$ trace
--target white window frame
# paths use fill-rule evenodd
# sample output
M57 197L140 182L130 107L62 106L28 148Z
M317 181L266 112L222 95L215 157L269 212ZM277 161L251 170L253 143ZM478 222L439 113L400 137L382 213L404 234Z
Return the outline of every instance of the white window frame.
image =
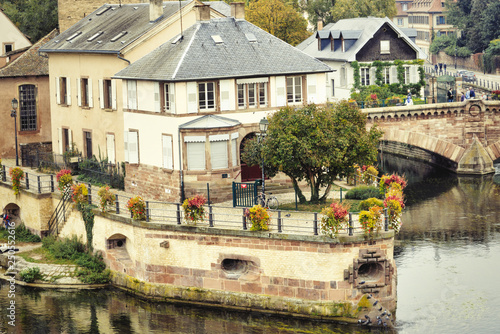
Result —
M205 82L198 82L198 104L199 110L204 111L212 111L216 110L217 104L217 83L214 81L209 81ZM213 96L213 100L208 97L211 93ZM209 89L210 85L212 85L212 89ZM212 100L212 106L210 103Z
M383 84L390 84L390 67L388 66L384 66L382 70L383 80L382 79Z
M303 87L302 83L303 77L301 76L292 76L286 78L286 95L287 103L290 104L298 104L303 102L304 100Z
M409 66L405 66L404 69L404 84L410 84L410 68Z
M390 54L390 40L381 40L380 43L380 53L383 54Z
M107 154L108 162L114 164L116 163L116 159L115 152L116 152L115 147L115 135L110 133L109 133L107 134L106 135L106 142Z
M361 67L360 70L360 82L362 86L369 86L370 84L370 68L366 67Z

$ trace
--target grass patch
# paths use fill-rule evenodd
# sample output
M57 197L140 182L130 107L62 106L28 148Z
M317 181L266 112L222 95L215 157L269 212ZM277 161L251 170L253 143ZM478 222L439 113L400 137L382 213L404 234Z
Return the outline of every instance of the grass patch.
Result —
M48 249L42 247L26 252L15 254L21 257L25 260L29 262L36 263L54 264L67 265L72 265L76 264L74 260L64 259L60 258L56 258Z
M26 227L22 224L18 224L14 229L15 233L10 234L8 229L2 228L0 228L0 240L2 241L6 241L10 235L15 236L16 243L17 242L40 242L41 240L39 236L31 233Z
M307 203L302 204L298 203L296 210L295 202L290 203L280 204L279 209L281 210L296 211L317 212L321 212L322 209L330 205L332 201L326 201L328 202L315 204ZM342 203L348 203L350 206L350 212L358 212L358 206L361 201L359 200L343 199Z

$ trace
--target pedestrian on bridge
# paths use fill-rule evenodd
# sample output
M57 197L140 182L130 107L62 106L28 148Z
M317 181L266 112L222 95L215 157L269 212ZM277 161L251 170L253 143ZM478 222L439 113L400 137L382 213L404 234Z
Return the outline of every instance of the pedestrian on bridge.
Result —
M471 98L470 93L470 88L467 88L467 90L465 96L466 99L470 99Z
M408 93L407 95L406 102L405 100L406 105L413 105L412 95L410 89L408 89Z
M453 92L451 88L450 87L447 93L448 102L453 102Z
M470 98L473 99L475 98L475 92L473 87L471 87L470 90Z

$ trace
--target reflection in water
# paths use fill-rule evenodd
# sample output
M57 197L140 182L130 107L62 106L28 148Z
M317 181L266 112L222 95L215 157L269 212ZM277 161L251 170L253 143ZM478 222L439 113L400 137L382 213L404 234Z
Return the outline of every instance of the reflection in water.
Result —
M402 217L403 225L397 241L401 245L395 249L395 257L398 270L398 308L396 313L398 333L489 333L498 332L497 324L500 319L500 292L495 288L496 284L497 264L500 260L500 186L495 184L492 176L476 177L453 176L443 171L436 171L432 173L415 162L391 157L391 171L403 172L413 181L406 192L409 204ZM425 179L418 179L423 172ZM416 171L411 168L414 163Z

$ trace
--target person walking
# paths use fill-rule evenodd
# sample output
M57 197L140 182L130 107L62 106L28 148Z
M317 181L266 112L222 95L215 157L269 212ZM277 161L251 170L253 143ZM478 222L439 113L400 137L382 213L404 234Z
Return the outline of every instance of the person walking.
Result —
M445 64L443 65L445 74L446 74L446 71L447 65Z
M465 96L462 91L461 96L460 102L461 100L461 102L465 101Z
M438 66L436 63L434 67L435 67L435 71L437 74L438 70Z
M470 98L473 99L475 98L475 92L473 87L471 87L470 90Z
M465 99L470 99L470 88L467 88L467 90L465 94Z
M450 87L447 93L448 102L453 102L453 93L451 88Z

